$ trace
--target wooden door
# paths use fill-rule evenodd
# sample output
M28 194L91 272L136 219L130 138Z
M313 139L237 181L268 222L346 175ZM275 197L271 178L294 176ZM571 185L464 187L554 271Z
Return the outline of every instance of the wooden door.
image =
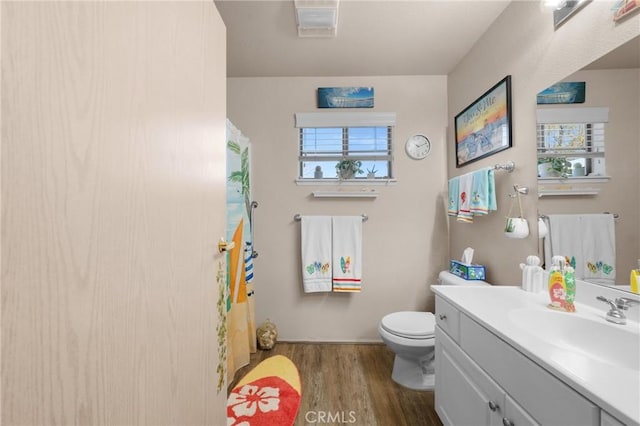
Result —
M226 423L224 374L216 371L224 355L224 320L217 308L225 272L224 257L217 252L216 242L225 233L226 30L213 2L2 2L2 188L1 197L2 227L2 424L202 425Z

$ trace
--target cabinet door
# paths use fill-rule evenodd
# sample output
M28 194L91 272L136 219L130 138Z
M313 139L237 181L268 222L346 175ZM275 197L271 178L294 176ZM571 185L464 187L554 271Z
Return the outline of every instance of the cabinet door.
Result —
M539 426L539 424L528 414L508 395L506 395L505 400L503 423L503 426Z
M624 424L613 417L606 412L605 411L601 411L601 418L600 425L603 426L624 426Z
M436 327L436 370L435 399L436 411L445 425L465 426L502 425L502 407L504 400L504 394L500 388L479 369L441 329Z
M460 338L462 349L507 393L533 417L541 424L572 426L598 426L600 421L600 410L597 406L567 385L465 314L460 313Z

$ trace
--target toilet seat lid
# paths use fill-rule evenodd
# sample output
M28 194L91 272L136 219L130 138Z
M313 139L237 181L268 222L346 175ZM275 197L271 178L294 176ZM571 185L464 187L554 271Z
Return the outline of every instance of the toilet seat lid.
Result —
M381 321L381 327L388 332L403 337L414 338L428 338L434 336L435 318L433 314L429 312L401 311L389 314L383 317Z

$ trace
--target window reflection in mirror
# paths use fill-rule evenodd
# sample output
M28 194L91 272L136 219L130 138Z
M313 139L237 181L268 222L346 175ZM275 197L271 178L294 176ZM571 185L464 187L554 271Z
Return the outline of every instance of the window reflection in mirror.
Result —
M569 177L606 176L605 163L605 140L604 136L605 128L605 123L537 123L537 143L538 177Z

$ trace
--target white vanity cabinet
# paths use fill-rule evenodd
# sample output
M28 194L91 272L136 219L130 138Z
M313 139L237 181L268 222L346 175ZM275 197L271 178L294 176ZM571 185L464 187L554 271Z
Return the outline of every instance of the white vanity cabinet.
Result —
M445 425L538 425L535 421L505 393L503 389L494 381L440 328L436 328L436 372L443 379L439 381L436 376L436 411Z
M514 426L543 424L593 426L600 426L600 411L598 407L515 349L441 297L436 296L436 360L435 401L436 411L445 425L493 425Z

